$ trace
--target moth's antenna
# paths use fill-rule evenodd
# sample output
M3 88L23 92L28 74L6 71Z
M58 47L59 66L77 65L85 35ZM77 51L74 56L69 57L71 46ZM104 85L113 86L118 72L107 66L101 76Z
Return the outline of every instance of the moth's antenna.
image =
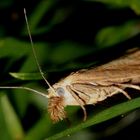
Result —
M37 58L36 51L35 51L33 42L30 29L27 16L25 7L24 9L24 14L27 27L28 33L30 40L33 53L35 60L36 63L39 71L41 75L41 76L45 81L46 83L53 92L55 93L55 91L51 85L50 84L45 77L40 65Z
M12 87L8 86L0 86L0 89L22 89L34 92L34 93L38 94L47 98L49 98L48 95L45 94L41 92L31 88L27 87L15 86L10 86Z

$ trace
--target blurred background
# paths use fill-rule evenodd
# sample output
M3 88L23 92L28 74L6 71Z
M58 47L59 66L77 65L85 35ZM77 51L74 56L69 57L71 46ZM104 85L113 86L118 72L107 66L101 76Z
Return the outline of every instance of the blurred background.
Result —
M135 47L139 47L140 39L140 0L131 0L127 1L121 0L44 0L37 1L29 0L1 0L0 3L0 80L0 86L28 86L46 93L48 88L45 83L41 78L39 74L32 54L31 45L26 26L23 9L26 8L31 32L38 60L49 82L53 84L70 73L80 69L99 65L119 57L122 56L127 49ZM1 140L42 140L48 137L53 136L58 133L82 123L83 115L80 107L67 107L69 121L65 120L55 124L52 123L47 113L47 99L24 90L4 89L0 89L0 132ZM136 109L126 114L110 119L107 121L79 130L65 138L60 138L63 140L67 139L70 140L86 140L84 139L92 140L139 139L140 119L140 110ZM108 100L101 104L97 104L96 106L87 106L88 117L92 117L95 114L112 106L112 105L127 101L128 100L119 95Z

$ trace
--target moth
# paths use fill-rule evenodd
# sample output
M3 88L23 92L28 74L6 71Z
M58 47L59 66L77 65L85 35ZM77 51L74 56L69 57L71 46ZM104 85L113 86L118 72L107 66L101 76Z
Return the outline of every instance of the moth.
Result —
M121 57L118 59L103 65L99 66L95 68L81 70L71 74L65 78L61 80L50 88L48 90L49 94L48 95L49 100L48 109L49 112L52 120L56 122L65 118L66 118L66 112L64 111L64 107L70 105L76 105L80 106L83 110L84 114L84 120L86 120L87 116L86 111L84 106L87 105L92 104L96 104L96 103L104 100L107 98L119 93L122 93L126 98L131 99L131 98L125 90L126 88L130 88L138 90L140 90L140 85L139 87L140 81L140 49L136 48L133 49L128 51L125 55L126 56Z
M7 89L11 88L20 89L24 89L38 94L48 99L48 112L53 122L57 122L66 118L67 116L65 109L66 106L79 106L83 109L84 117L84 121L86 120L87 116L85 105L94 104L95 104L106 99L107 98L119 93L122 93L126 98L131 99L131 98L125 90L126 88L130 88L138 90L140 90L140 85L139 87L140 81L140 49L136 48L136 49L129 50L124 56L106 64L93 68L80 70L76 72L72 73L55 84L51 86L50 84L45 77L37 58L37 56L34 48L32 39L28 22L26 14L26 10L24 8L24 13L31 44L32 49L36 64L41 75L44 80L49 87L48 92L47 94L36 90L29 87L20 87L16 86L12 87L1 86L0 88Z

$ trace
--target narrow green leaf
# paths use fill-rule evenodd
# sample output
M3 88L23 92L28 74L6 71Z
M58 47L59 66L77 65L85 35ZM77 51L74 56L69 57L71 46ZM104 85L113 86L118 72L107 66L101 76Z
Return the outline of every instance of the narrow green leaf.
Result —
M134 22L129 22L124 24L124 25L109 27L107 27L103 29L100 31L99 32L96 37L96 44L99 46L105 47L107 46L111 46L126 40L140 33L140 29L138 25L139 25L139 21L132 21Z
M97 2L101 2L102 3L111 5L121 7L126 7L130 5L133 0L128 0L130 1L126 0L89 0L87 1Z
M131 8L134 10L137 15L140 15L140 0L133 0L132 3Z
M40 73L11 73L13 72L9 73L12 77L22 80L39 80L43 78L41 76Z
M11 136L12 140L20 139L18 140L20 140L24 138L24 133L22 127L22 125L21 125L19 120L13 108L12 107L12 106L9 101L6 95L4 95L0 98L0 102L4 118L6 125L7 128Z
M63 22L68 16L72 11L72 7L68 7L66 8L62 8L56 9L55 13L50 21L49 20L47 26L44 26L37 29L33 32L32 33L33 35L38 34L44 33L45 32L49 32L55 25Z
M47 0L44 0L40 1L40 2L32 14L30 18L27 19L29 19L29 23L32 34L34 34L35 30L36 30L37 26L43 17L45 13L49 10L50 10L50 8L57 2L54 0L49 0L45 1ZM27 31L26 25L23 30L23 34L28 34ZM27 13L28 15L28 10Z
M88 48L83 45L79 45L78 43L66 41L63 41L55 45L58 46L54 49L52 51L50 55L51 61L54 63L64 63L68 61L70 61L79 57L86 55L95 50L94 46L93 48L91 47Z
M27 136L23 139L26 140L40 140L44 139L45 136L46 138L46 134L49 133L50 129L51 131L51 123L48 118L49 118L48 115L47 113L47 115L43 117L30 129L26 135Z
M120 8L125 7L129 7L134 10L135 13L139 15L140 13L140 1L138 0L89 0L87 1L99 2L113 6L122 7Z
M108 120L120 115L128 112L133 110L137 108L140 108L140 98L136 98L136 99L131 100L114 106L107 109L101 112L94 116L90 119L85 122L82 123L76 126L70 128L57 134L52 136L52 137L47 138L46 140L54 140L59 139L63 137L68 136L75 132L77 132L82 129L87 128L87 127L95 125Z

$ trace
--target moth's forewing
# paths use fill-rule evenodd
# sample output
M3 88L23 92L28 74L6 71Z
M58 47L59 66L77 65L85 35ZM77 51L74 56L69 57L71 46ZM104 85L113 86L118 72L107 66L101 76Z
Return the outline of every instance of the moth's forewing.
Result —
M71 91L75 93L79 98L79 100L83 100L86 104L95 103L99 100L104 100L107 96L111 96L114 91L115 93L115 89L111 86L118 83L120 84L123 83L128 83L133 84L140 83L140 50L135 50L137 51L132 51L127 54L124 56L116 60L110 62L101 66L100 66L86 70L79 71L68 76L56 84L60 87L64 87L64 89L67 85L70 86L70 91L66 91L65 96L67 106L68 105L76 105L75 99L71 95ZM104 93L106 92L107 93L109 94L104 95ZM100 99L99 96L103 96ZM106 86L107 87L102 87L102 86ZM102 93L103 89L105 92L103 92Z
M57 95L60 99L62 95L64 101L59 104L63 103L63 107L59 110L63 112L63 113L56 116L54 115L53 114L52 118L56 118L56 120L62 119L66 117L64 111L64 106L71 105L79 105L83 108L84 113L86 119L86 115L84 105L89 104L94 104L98 102L98 101L102 101L106 99L108 97L118 93L118 92L122 92L126 97L130 99L129 95L122 89L114 86L116 84L131 84L131 88L139 89L139 87L137 87L133 84L140 84L140 50L133 50L135 51L130 51L124 56L118 59L98 67L85 70L81 70L71 74L57 83L53 85L54 90L56 91L56 95L55 96L53 95L55 99ZM53 109L56 113L59 109L56 111L54 105L54 109L52 106L53 106L53 101L57 106L57 103L52 100L50 104L51 107L50 112L50 114ZM62 87L64 91L63 94L59 94L58 89Z
M105 100L107 97L112 96L112 95L115 91L116 89L112 86L107 87L105 86L106 87L100 86L96 86L91 84L77 83L73 83L72 85L72 89L76 90L79 97L80 98L85 101L85 104L96 104L97 102Z
M101 66L95 67L97 68L92 68L88 70L82 71L77 72L73 74L73 81L75 82L79 82L83 83L88 82L92 83L91 82L96 85L108 85L114 82L114 83L118 82L119 83L130 82L133 84L140 83L140 50L136 50L138 51L125 55L125 56L118 59L110 62Z
M53 86L56 88L61 87L63 87L64 88L66 92L64 96L65 96L67 101L70 102L67 104L73 104L74 100L69 91L67 91L66 87L67 85L71 86L71 88L79 90L79 92L81 92L80 96L79 94L78 96L85 99L87 103L89 99L87 98L90 98L90 93L96 93L98 89L99 91L99 86L108 86L108 87L114 84L115 83L129 83L133 84L140 83L140 50L133 50L135 51L130 51L124 56L120 58L98 67L80 71L73 73L68 76Z

